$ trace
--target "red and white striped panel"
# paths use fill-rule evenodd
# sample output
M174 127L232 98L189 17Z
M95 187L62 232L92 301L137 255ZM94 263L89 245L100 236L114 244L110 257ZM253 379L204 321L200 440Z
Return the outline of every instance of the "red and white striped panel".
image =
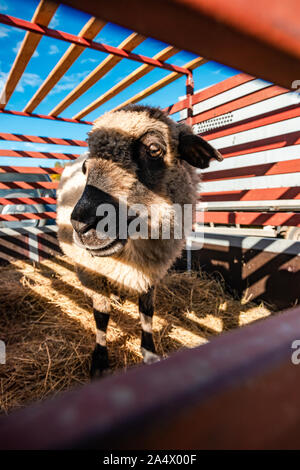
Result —
M224 162L212 162L209 168L202 172L202 181L200 186L202 203L198 206L205 209L205 222L253 224L258 225L300 225L300 95L269 83L244 74L240 74L195 94L193 98L193 129L221 151L224 157ZM276 216L276 211L281 212L281 216ZM264 217L258 211L266 213ZM286 212L286 216L282 216L282 211Z

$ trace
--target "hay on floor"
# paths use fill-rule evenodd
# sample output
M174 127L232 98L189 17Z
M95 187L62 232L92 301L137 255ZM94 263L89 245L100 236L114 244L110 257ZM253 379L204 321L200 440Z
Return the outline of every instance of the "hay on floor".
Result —
M89 301L83 294L70 262L63 256L36 264L23 261L16 261L11 265L0 268L1 275L0 292L0 339L5 341L7 350L6 365L0 365L0 411L5 413L34 401L46 398L75 385L88 382L90 358L94 345L94 324ZM257 305L245 299L237 300L225 293L223 284L202 274L172 272L160 283L157 293L154 323L154 339L159 355L167 355L181 348L193 347L206 343L210 337L265 317L271 314L270 309L263 305ZM113 309L107 337L110 359L113 369L125 368L141 361L140 348L140 328L136 298L133 297L122 302L117 298L113 298Z

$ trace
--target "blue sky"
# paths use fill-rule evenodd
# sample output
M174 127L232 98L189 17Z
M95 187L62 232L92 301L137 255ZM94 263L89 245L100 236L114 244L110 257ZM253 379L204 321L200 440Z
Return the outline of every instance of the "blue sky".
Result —
M7 109L22 110L68 47L68 43L43 36L34 55L28 65L22 78L7 105ZM46 136L75 138L84 140L89 127L85 125L50 122L46 120L11 116L0 114L1 132L6 132ZM36 109L36 113L47 114L86 76L105 58L106 54L91 50L85 50L60 81ZM118 65L62 113L61 117L71 117L138 67L139 63L123 59ZM5 82L6 76L14 60L21 42L25 35L24 31L0 24L0 89ZM84 118L91 121L168 74L170 71L154 70L114 98ZM53 28L77 35L91 16L61 4L49 26ZM195 91L221 81L237 73L235 70L211 61L194 71ZM183 77L149 97L141 103L165 107L176 102L180 96L185 95L185 77ZM35 0L0 0L0 12L30 21L39 2ZM130 30L108 23L94 40L117 46L130 34ZM1 149L53 151L79 153L83 151L75 147L67 147L52 145L1 142ZM154 39L147 39L133 51L151 57L167 45ZM191 53L182 51L167 61L180 67L197 56ZM27 166L33 165L33 159L17 159L1 157L0 163ZM34 165L52 166L53 161L45 160L35 160Z

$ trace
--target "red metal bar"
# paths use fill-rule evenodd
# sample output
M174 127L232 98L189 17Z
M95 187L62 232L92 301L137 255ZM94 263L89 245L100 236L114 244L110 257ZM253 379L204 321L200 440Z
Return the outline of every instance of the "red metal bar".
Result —
M288 212L282 212L274 213L270 212L266 213L262 212L224 212L217 212L210 211L203 213L196 212L196 222L203 222L203 214L204 216L204 223L210 223L231 224L254 225L270 225L279 226L283 225L292 226L300 226L300 213Z
M48 144L65 145L72 146L87 147L87 142L85 141L66 138L47 137L43 136L37 136L18 134L0 133L0 140L8 141L25 142L37 143Z
M24 204L28 205L37 204L56 204L56 199L51 197L37 197L29 198L23 197L19 197L17 198L0 198L0 205L7 205Z
M0 220L7 221L17 221L33 219L35 220L46 219L56 219L56 212L45 212L41 213L28 213L16 214L18 213L12 214L0 214Z
M25 182L18 181L14 182L0 182L0 189L51 189L55 189L59 186L57 181L53 182L52 181L46 182L43 181L39 182L29 182L31 183Z
M24 117L28 117L46 119L57 121L72 123L80 124L93 125L93 122L89 121L77 120L68 118L54 117L52 116L39 114L29 113L19 111L3 109L0 109L0 113Z
M60 174L63 172L64 168L56 168L36 167L26 167L6 166L0 166L0 173L20 173L29 174L27 173L34 174Z
M275 86L271 86L264 89L254 92L221 105L213 107L213 108L195 115L193 119L193 125L222 115L242 108L248 106L252 104L258 103L264 100L284 94L288 92L287 90L281 87Z
M83 4L82 0L63 0L70 6L137 31L145 36L149 36L174 45L179 48L214 60L288 88L292 88L292 83L300 77L300 43L299 36L294 32L298 30L298 19L300 15L300 6L298 0L253 0L250 4L249 0L236 0L228 3L223 0L170 0L162 2L161 0L126 0L113 0L109 1L103 0L86 0Z
M189 74L186 79L186 86L187 106L187 117L186 121L188 125L192 125L193 121L193 106L192 101L194 90L194 82L192 72L190 76Z
M225 180L239 178L243 178L261 176L284 174L292 173L296 172L300 172L300 163L300 159L293 159L295 160L284 161L269 163L254 165L246 167L234 168L226 170L213 171L209 172L205 172L202 176L202 181L210 181ZM300 173L299 174L299 181L300 179Z
M19 28L28 31L61 40L95 50L103 52L146 64L186 75L189 75L190 71L185 68L169 64L159 60L147 57L143 55L137 54L105 44L96 42L88 39L57 30L56 30L21 19L13 17L8 15L0 14L0 23Z
M12 150L0 149L0 156L9 157L15 157L34 158L49 159L70 160L74 160L80 156L80 154L59 153L49 152L27 151Z
M199 193L199 198L204 202L232 201L254 201L275 200L300 199L300 187L282 187L280 188L269 188L250 190L233 191L211 192Z
M300 420L299 391L300 382L299 367L292 362L293 342L299 339L300 323L300 308L295 308L251 325L221 335L199 347L178 352L165 360L155 364L133 368L127 372L102 379L14 413L0 419L0 449L105 449L198 449L299 449L299 424Z
M290 119L300 116L300 105L298 104L289 107L286 109L281 109L277 112L273 111L266 116L257 118L256 116L252 119L245 120L236 124L229 125L224 129L209 131L209 132L205 134L205 139L210 140L221 137L256 128Z

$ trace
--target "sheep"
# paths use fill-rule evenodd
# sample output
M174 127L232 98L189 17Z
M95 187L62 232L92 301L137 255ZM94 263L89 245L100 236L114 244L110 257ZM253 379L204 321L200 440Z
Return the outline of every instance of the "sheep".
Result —
M85 293L92 299L94 317L96 325L96 344L92 357L90 373L92 378L109 374L109 362L106 344L106 334L110 310L110 298L112 294L137 293L139 298L139 310L142 330L141 349L144 363L150 364L159 360L152 337L152 320L154 309L155 287L182 252L186 238L173 236L178 224L184 227L185 222L174 217L174 206L183 208L185 204L194 209L197 198L198 175L195 168L208 168L211 159L222 160L221 154L202 138L193 134L192 128L186 124L173 122L161 109L147 106L131 105L120 109L106 113L96 120L88 136L88 152L65 167L59 184L57 213L58 237L62 251L73 260ZM125 223L127 229L136 222L129 209L136 206L140 209L134 213L146 222L147 234L155 228L156 237L120 236L120 222L111 215L105 222L113 221L114 234L107 235L103 223L106 212L101 209L113 208L117 217L123 209L128 214ZM165 220L169 220L171 230L169 239L162 236L162 226Z

